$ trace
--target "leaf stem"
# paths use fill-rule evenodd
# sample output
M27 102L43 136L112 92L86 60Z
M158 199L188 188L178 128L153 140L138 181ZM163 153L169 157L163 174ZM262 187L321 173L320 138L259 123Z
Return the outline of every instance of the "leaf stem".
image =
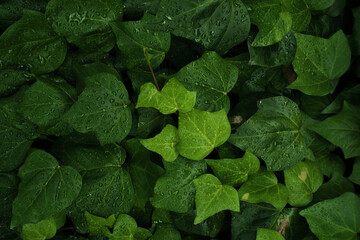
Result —
M148 58L146 50L146 48L143 48L144 55L148 64L150 70L152 74L152 76L154 80L157 90L160 92L160 88L158 84L157 80L152 67L149 59Z

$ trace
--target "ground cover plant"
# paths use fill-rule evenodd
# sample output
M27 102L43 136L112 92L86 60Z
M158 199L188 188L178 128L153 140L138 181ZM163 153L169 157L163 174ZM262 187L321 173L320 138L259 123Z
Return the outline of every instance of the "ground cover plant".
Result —
M360 84L360 1L354 0L83 0L2 0L0 7L0 239L144 240L211 239L256 240L360 240Z

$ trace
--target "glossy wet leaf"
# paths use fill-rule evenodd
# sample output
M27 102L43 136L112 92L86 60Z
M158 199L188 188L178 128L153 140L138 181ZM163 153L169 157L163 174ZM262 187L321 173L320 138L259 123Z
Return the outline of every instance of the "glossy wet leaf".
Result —
M138 229L136 221L130 216L125 214L120 214L116 220L114 227L113 232L109 239L112 240L116 240L120 239L125 240L130 240L135 239L134 236Z
M119 77L111 73L104 71L91 74L84 79L85 83L85 88L79 96L77 101L64 116L65 121L69 123L76 131L83 133L92 133L96 135L101 144L105 144L118 142L125 138L131 129L132 119L131 112L128 106L130 103L127 90ZM103 65L92 64L94 67Z
M176 78L172 78L164 86L161 91L158 91L156 87L153 83L147 83L141 86L141 90L138 99L137 103L136 108L143 107L152 107L158 110L163 114L169 114L173 113L177 111L182 112L187 112L191 111L195 104L196 98L196 92L192 92L187 90Z
M150 31L147 27L148 22L152 19L152 15L145 14L141 20L137 21L116 22L110 24L115 34L117 41L117 45L120 50L120 58L129 69L136 67L148 70L148 63L144 55L144 49L148 55L151 66L155 69L161 64L170 48L170 34L164 32Z
M227 95L232 89L234 87L238 77L238 70L235 66L221 58L216 52L205 52L201 58L190 63L181 69L175 76L189 91L196 91L196 101L195 108L208 111L217 111L225 108L228 112L230 105L230 101Z
M64 60L66 55L67 47L66 41L61 37L56 34L46 20L44 15L38 12L27 10L25 10L21 19L9 27L0 37L0 60L14 64L20 64L29 67L33 73L40 74L51 72L58 68Z
M225 210L229 210L233 211L238 212L240 211L239 198L237 193L235 189L228 185L222 185L218 178L210 174L205 174L195 179L194 183L196 190L195 200L196 206L196 217L193 224L197 224L201 222L219 212Z
M56 223L53 217L49 217L51 218L46 219L34 224L27 224L23 225L21 235L22 239L27 240L52 239L55 236L56 232Z
M21 86L31 82L32 80L33 82L33 77L26 71L21 69L13 68L7 68L3 69L0 69L0 97L5 97L10 95L16 92Z
M343 108L341 112L309 127L312 130L319 134L327 140L335 145L340 147L344 154L346 159L351 157L360 156L360 140L359 136L360 124L360 106L352 105L346 102L344 102Z
M263 228L258 228L256 238L256 240L284 240L284 237L278 232L277 231Z
M258 112L249 119L237 129L236 133L232 135L229 141L236 146L244 150L248 150L264 160L269 171L270 170L277 171L286 169L295 165L305 157L313 154L308 146L307 138L309 138L309 134L304 128L304 123L306 123L308 117L301 112L295 102L283 96L279 96L260 100L258 103Z
M248 175L254 174L258 171L260 167L260 163L259 159L250 152L246 152L242 158L228 159L222 159L214 160L206 159L207 164L211 167L214 172L214 174L218 177L222 184L231 185L229 186L237 187L248 179Z
M288 193L289 198L288 199L289 204L295 207L305 206L312 201L313 197L313 193L315 193L323 183L323 175L319 168L313 162L307 161L302 161L295 166L289 169L284 170L285 182Z
M36 223L60 212L71 205L73 201L79 194L82 184L81 176L76 170L69 166L60 166L55 158L48 153L42 150L35 150L26 159L24 164L19 169L19 176L21 180L18 194L13 203L13 212L11 226L14 227L28 223Z
M355 193L345 193L344 194L336 198L320 202L300 212L301 215L306 218L312 232L321 240L329 239L340 240L353 240L358 239L358 234L360 231L360 199Z
M265 202L271 204L275 207L280 210L284 208L287 203L288 197L288 192L286 188L283 184L279 183L278 182L277 178L273 172L262 171L252 176L238 189L239 200L251 203L256 203Z
M180 113L179 116L178 130L180 141L177 148L181 156L194 160L200 160L204 158L215 149L214 148L223 144L229 138L231 129L225 111L223 110L216 112L209 112L193 109L192 111L185 113Z
M194 202L195 192L195 188L193 184L193 180L199 176L205 173L207 169L206 163L203 161L195 161L189 160L180 156L173 162L163 162L166 171L164 176L163 176L158 179L154 188L154 194L151 200L152 205L157 208L166 209L173 212L184 213L188 211L193 208Z
M209 1L203 0L189 1L191 0L185 0L181 2L174 0L166 0L161 2L159 9L154 19L148 26L157 30L169 32L177 36L183 37L192 40L201 44L208 50L214 50L222 55L230 49L244 41L248 36L250 28L250 20L245 5L239 0L213 0Z
M298 76L295 82L289 85L289 88L299 90L308 95L323 96L333 92L338 83L339 79L348 69L350 65L351 53L347 38L341 29L328 39L296 33L295 35L297 43L297 48L295 58L293 64L294 69Z
M165 161L173 162L178 156L178 152L176 148L176 144L177 145L179 141L178 130L172 125L166 125L162 131L157 135L153 138L140 140L141 144L146 148L151 151L156 152L162 156Z
M360 158L356 158L355 162L354 163L351 175L349 176L349 180L350 180L355 183L355 184L360 185Z
M92 236L96 236L100 235L101 236L110 236L111 234L109 228L112 228L116 220L116 219L115 215L112 215L107 218L104 218L93 215L86 211L85 214L87 225L89 229L89 235Z

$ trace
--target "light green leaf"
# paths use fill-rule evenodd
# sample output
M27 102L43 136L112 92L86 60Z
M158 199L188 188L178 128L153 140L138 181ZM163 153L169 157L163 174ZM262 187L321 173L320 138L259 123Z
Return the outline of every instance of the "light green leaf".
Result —
M215 149L214 148L223 144L229 138L231 131L231 127L224 109L214 113L194 109L187 113L179 113L179 119L178 128L180 141L177 147L180 154L185 157L194 160L200 160L204 158Z
M195 188L193 184L193 180L202 174L206 173L207 167L205 161L195 161L189 160L180 156L173 162L163 162L166 170L166 174L158 179L154 188L154 195L152 199L151 197L151 202L154 207L164 209L175 212L182 213L188 212L189 210L193 208L194 202L195 192Z
M74 129L81 133L94 133L97 137L102 145L110 143L119 142L125 138L130 131L132 122L131 112L128 106L130 102L127 90L117 75L109 73L108 66L97 63L90 65L86 65L89 67L99 67L103 66L104 70L103 72L90 73L84 80L85 82L85 88L79 97L77 101L64 116L64 120L68 122Z
M309 161L300 162L295 166L289 169L284 170L285 182L288 193L289 198L288 200L289 204L295 207L299 207L304 206L311 202L313 198L313 193L315 193L323 183L323 175L319 168L318 168L316 164Z
M169 125L169 124L164 127L162 131L154 137L149 139L144 139L140 140L141 144L146 148L151 151L155 152L161 155L165 161L171 162L175 160L178 156L178 152L175 146L177 145L179 141L178 130L173 125Z
M0 37L0 60L11 63L24 65L30 68L33 73L39 74L52 72L60 66L65 59L67 48L65 39L64 39L56 34L46 20L44 15L38 12L28 10L24 10L22 18L9 27Z
M340 147L344 154L346 159L353 157L360 156L360 140L359 136L360 126L360 107L350 104L345 101L341 112L309 127L312 130L319 134L327 140L335 145Z
M262 228L258 228L257 231L256 240L284 240L284 237L278 232L274 230Z
M288 87L292 89L297 89L308 95L323 96L333 92L338 83L339 79L348 69L350 65L351 53L347 38L341 29L330 38L326 39L318 37L296 33L295 35L297 42L297 48L295 58L293 64L294 69L298 76L297 80L292 83Z
M197 0L193 1L189 0L184 0L180 2L176 0L162 0L156 16L149 26L154 29L162 31L170 32L175 35L189 39L202 44L206 49L215 51L222 55L226 53L228 50L244 41L248 36L250 28L250 20L245 5L239 0Z
M41 240L50 239L54 237L56 233L56 223L53 217L49 217L51 218L46 219L34 224L24 224L22 228L21 236L23 240Z
M245 182L248 178L248 175L255 174L259 170L260 166L260 161L256 156L251 153L247 151L242 158L230 159L222 159L214 160L206 159L207 164L211 167L215 174L220 180L223 184L230 185L234 187L239 187L241 183Z
M31 82L33 79L32 75L31 75L26 71L21 69L13 68L6 68L4 69L0 69L0 97L8 96L16 92L21 86Z
M110 240L135 240L134 234L135 235L138 229L136 221L130 216L126 214L120 214L115 222L113 232L109 239Z
M14 227L28 223L36 223L60 212L69 206L78 195L82 186L81 177L79 173L71 167L67 166L60 166L55 158L47 152L40 150L36 150L29 155L19 170L19 176L21 180L18 194L13 203L13 213L11 226Z
M238 191L240 201L245 201L251 203L256 203L265 202L271 204L278 209L283 209L287 203L288 197L288 192L286 188L283 184L279 183L274 173L272 172L262 171L258 173L249 177L249 180L242 185Z
M352 172L350 176L349 175L349 180L358 185L360 185L360 158L356 158L355 162L354 163Z
M105 218L100 217L93 215L86 211L85 212L85 216L88 227L90 233L88 234L91 236L99 236L97 235L109 237L111 234L109 228L112 228L116 220L116 218L114 214L105 219Z
M258 112L254 115L238 128L236 133L230 137L229 142L244 150L248 150L265 161L268 170L277 171L286 169L295 165L305 157L313 154L308 146L309 133L304 129L304 125L308 117L300 111L296 103L288 98L281 96L260 100L258 103Z
M137 67L147 70L149 69L148 63L144 55L144 49L151 57L149 60L153 69L157 68L161 64L165 57L165 53L169 51L170 47L170 33L152 31L147 28L147 23L152 20L152 15L145 14L141 20L137 21L118 22L110 23L117 39L117 45L120 50L120 58L125 65L130 69Z
M196 217L193 224L197 224L201 222L219 212L225 210L229 210L239 212L240 208L238 195L236 191L233 187L226 185L222 185L218 178L210 174L205 174L194 180L194 184L196 189L195 201L196 205Z
M139 95L137 104L135 108L144 107L152 107L159 110L163 114L169 114L173 113L177 111L182 112L187 112L191 111L195 104L196 98L196 92L191 92L186 90L186 88L175 78L173 78L168 81L160 92L157 89L153 83L147 83L141 86L141 91Z
M300 215L306 218L312 232L321 240L358 240L358 234L360 231L360 198L353 193L344 193L344 194L336 198L320 202L300 212Z
M197 92L195 108L208 111L217 111L223 108L228 111L230 107L230 101L227 95L227 93L231 91L238 79L238 69L234 65L223 59L215 52L205 52L201 58L190 63L181 69L175 76L188 90Z
M123 12L123 6L122 1L112 0L104 0L100 1L94 0L79 0L75 1L71 0L51 0L46 7L46 17L52 24L53 29L61 36L65 36L68 42L76 45L86 52L96 52L100 53L107 52L113 48L115 44L115 37L111 28L109 22L122 20Z

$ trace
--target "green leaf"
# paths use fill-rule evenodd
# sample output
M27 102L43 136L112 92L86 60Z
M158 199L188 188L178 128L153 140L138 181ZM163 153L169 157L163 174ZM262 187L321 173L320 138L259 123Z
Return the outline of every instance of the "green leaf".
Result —
M354 183L358 185L360 185L360 158L356 158L356 159L354 163L352 172L348 179Z
M179 141L178 130L172 125L167 124L162 131L153 138L140 140L141 144L146 148L151 151L155 152L161 155L165 161L173 162L178 156L178 152L175 146L177 145Z
M358 196L353 193L344 193L344 194L336 198L320 202L300 212L300 215L306 218L312 232L321 240L326 240L330 239L335 240L353 240L358 239L358 234L360 231L360 200Z
M31 75L26 71L21 69L13 68L9 68L1 69L0 67L0 97L8 96L16 92L21 86L31 82L33 79Z
M11 220L12 212L12 203L15 198L17 194L18 188L18 179L15 175L4 173L0 173L0 234L1 232L1 227L5 227L9 229Z
M315 193L323 183L323 175L322 173L315 163L308 161L300 162L295 166L289 169L284 170L285 182L289 197L288 201L290 205L297 207L305 206L312 201L313 197L313 193Z
M84 79L85 83L85 89L80 95L77 101L64 116L64 119L77 131L81 133L95 133L101 144L105 144L119 142L125 138L130 131L132 122L131 112L128 106L130 102L126 88L117 75L106 72L106 68L104 66L104 71L91 74ZM93 64L88 67L101 67L101 64Z
M218 178L210 174L205 174L194 180L194 184L196 189L195 201L196 205L196 217L194 221L194 225L200 223L206 219L221 211L225 210L229 210L239 212L240 208L238 195L236 191L233 187L226 185L222 185Z
M194 160L200 160L204 158L215 149L214 148L221 145L226 142L230 135L231 129L225 110L221 110L213 113L194 109L187 113L180 113L179 118L178 129L180 141L177 147L180 154L185 157Z
M147 60L144 55L144 49L151 57L149 60L153 69L157 68L161 64L165 57L165 53L169 51L171 38L169 33L162 32L150 31L147 27L148 22L152 19L152 15L145 14L142 19L138 21L116 22L110 24L117 38L117 45L120 50L120 58L129 70L130 69L137 67L147 70L149 68Z
M53 217L49 217L51 218L46 219L34 224L27 224L23 225L21 235L22 239L27 240L31 240L50 239L54 237L56 233L56 223Z
M238 128L235 134L230 137L229 142L244 150L248 150L264 160L268 170L277 171L286 169L295 165L305 157L313 154L308 147L308 143L309 133L303 128L306 122L308 117L301 112L295 102L283 96L279 96L260 100L258 103L258 112Z
M137 111L139 115L137 127L136 132L136 137L141 138L146 138L153 134L154 133L160 132L167 124L171 124L174 125L175 123L173 118L169 115L164 115L162 114L157 110L153 108L138 108Z
M360 29L359 31L360 25L360 7L359 7L352 9L352 10L354 18L353 32L351 37L353 50L356 55L360 55Z
M169 240L167 239L176 240L182 240L180 232L171 225L169 224L163 224L158 226L154 234L149 240Z
M288 197L288 192L286 188L283 184L279 183L278 182L277 178L273 172L262 171L258 173L249 177L249 180L242 185L238 191L239 198L241 201L245 201L251 203L256 203L265 202L271 204L275 207L280 210L284 208L287 203Z
M105 218L100 217L93 215L86 211L85 212L85 216L86 220L89 230L89 235L92 236L96 236L100 235L101 236L105 236L109 237L111 234L109 228L112 228L116 220L116 219L115 215L112 215L105 219Z
M341 112L309 127L313 131L314 131L335 145L340 147L345 155L345 159L352 158L350 157L360 156L360 140L359 136L360 126L360 107L344 102L343 108Z
M168 81L160 92L157 90L156 86L152 83L147 83L141 86L141 91L139 95L137 103L136 108L143 107L152 107L158 110L163 114L169 114L173 113L177 111L182 112L187 112L191 111L195 104L196 98L196 92L191 92L186 90L186 88L175 78L173 78Z
M58 68L61 65L65 58L67 49L66 42L63 38L59 36L52 30L51 26L47 23L44 15L38 12L28 10L24 10L22 18L9 27L0 37L0 60L11 63L24 65L30 68L33 73L39 74L51 72Z
M238 76L238 70L234 65L223 59L215 52L205 52L201 58L190 63L181 69L175 76L188 90L197 92L195 108L208 111L217 111L225 108L228 112L230 105L230 101L227 95L236 84Z
M53 29L61 36L65 37L69 43L75 44L83 50L89 52L96 52L100 53L107 52L113 48L115 44L115 37L111 28L109 22L122 20L123 10L123 6L122 1L112 0L105 0L101 1L91 0L81 0L77 1L67 0L52 0L47 4L46 11L46 17L52 24Z
M255 174L259 170L260 166L260 161L256 156L251 153L247 151L242 158L230 159L224 159L214 160L206 159L207 164L212 168L215 174L220 180L224 184L229 185L235 187L239 187L241 183L245 182L248 178L248 175Z
M293 64L294 69L298 76L297 80L288 86L290 88L299 90L308 95L323 96L333 92L338 83L339 79L348 69L350 65L351 53L347 38L341 29L330 38L325 39L309 35L305 35L297 33L295 35L297 43L297 48L295 58Z
M155 17L149 26L154 29L162 31L171 32L172 34L192 40L201 44L208 50L214 50L223 56L228 50L244 41L248 36L250 28L250 20L245 5L239 0L213 0L209 1L203 0L198 0L194 1L188 0L183 0L181 3L175 0L166 0L161 2L159 9Z
M207 167L205 161L195 161L189 160L180 156L173 162L163 162L166 170L166 174L158 179L154 188L154 194L152 199L151 197L151 202L154 207L164 209L175 212L182 213L188 212L189 210L193 208L194 202L195 192L195 188L193 184L193 180L202 174L206 173Z
M135 240L134 236L136 233L138 229L136 221L130 216L126 214L120 214L115 222L113 232L109 239L110 240Z
M256 240L284 240L284 237L278 232L274 230L266 229L262 228L258 228L257 231Z
M326 9L330 7L334 4L335 0L305 0L305 1L312 10L317 10L317 11Z
M19 169L19 176L21 180L18 194L13 203L13 214L11 224L12 228L27 223L36 223L60 212L69 206L78 195L82 186L81 177L79 173L71 167L67 166L60 166L55 158L47 152L40 150L35 150L34 152L30 153L25 162Z

